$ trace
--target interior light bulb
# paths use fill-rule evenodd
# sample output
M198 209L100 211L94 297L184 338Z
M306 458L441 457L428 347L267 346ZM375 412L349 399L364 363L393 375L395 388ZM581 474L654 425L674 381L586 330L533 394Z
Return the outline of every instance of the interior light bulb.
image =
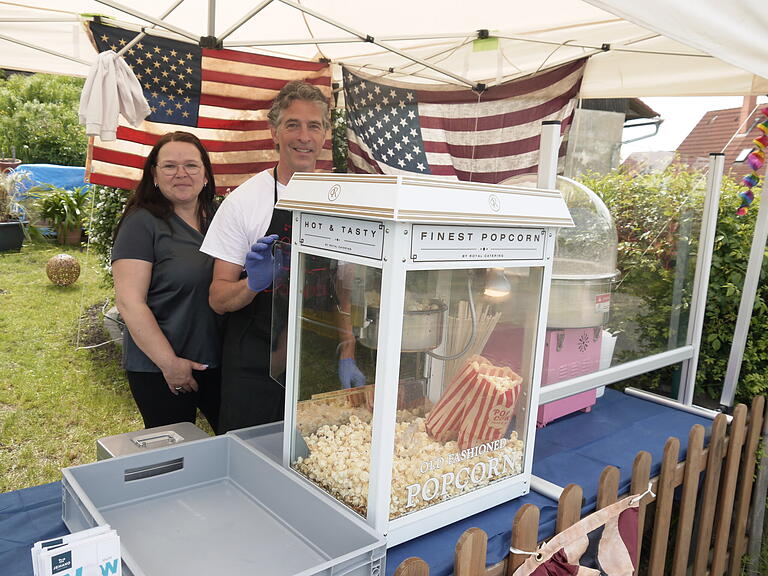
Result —
M492 268L487 271L484 295L494 298L502 298L508 296L512 290L509 282L504 273L504 268Z

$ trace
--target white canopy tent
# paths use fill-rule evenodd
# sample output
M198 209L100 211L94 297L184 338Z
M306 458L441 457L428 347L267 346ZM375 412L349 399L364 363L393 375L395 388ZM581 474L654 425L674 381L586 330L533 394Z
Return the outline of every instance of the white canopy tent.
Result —
M459 0L423 1L392 0L382 3L341 0L265 0L250 8L248 3L208 0L134 0L128 4L110 0L22 0L18 2L0 2L0 67L85 76L96 55L80 23L97 14L139 27L156 28L152 33L182 37L197 43L203 36L222 46L302 59L322 58L393 80L470 86L496 84L590 55L580 95L585 98L616 97L760 94L768 92L768 64L756 39L764 37L768 24L757 0L724 3L713 0L695 2L654 0L640 3L623 0L550 0L538 10L526 1L486 0L470 5Z
M0 0L0 68L85 76L97 56L82 23L99 14L118 25L207 45L302 59L324 59L387 80L483 88L589 56L580 94L582 98L677 96L756 95L768 93L768 61L760 45L768 30L764 5L756 0L721 1L649 0L550 0L538 6L518 0L482 0L471 5L461 0L392 0L382 3L342 0L263 0L256 5L228 0L132 0L129 5L112 0L22 0L10 2ZM597 379L584 377L548 387L542 399L549 401L680 361L688 372L678 401L691 405L710 261L702 257L697 267L697 309L692 312L687 346L599 372ZM759 214L722 404L732 404L768 231L768 210ZM711 198L700 253L711 249L720 179L715 178L710 186Z

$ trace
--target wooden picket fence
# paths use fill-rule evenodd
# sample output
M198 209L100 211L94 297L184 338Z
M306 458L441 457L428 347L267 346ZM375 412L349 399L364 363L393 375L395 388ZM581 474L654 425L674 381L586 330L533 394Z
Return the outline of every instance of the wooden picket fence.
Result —
M638 542L640 554L640 574L651 576L703 576L740 575L742 568L742 560L747 550L749 535L747 531L759 442L766 416L765 397L759 396L753 400L750 410L742 403L735 407L731 424L723 413L712 422L709 444L705 447L705 428L697 424L690 429L686 459L679 462L680 440L671 436L665 443L660 475L650 479L651 455L644 451L639 452L634 461L629 494L643 494L652 483L654 498L649 494L642 499L639 510ZM526 559L525 555L511 554L500 563L486 568L487 534L479 528L470 528L462 534L455 547L454 576L511 576ZM536 550L540 511L535 505L525 504L518 511L512 523L511 547L520 550ZM559 501L555 531L559 533L580 520L583 490L579 485L571 484L565 488ZM608 465L600 476L596 508L600 509L618 501L619 469ZM403 561L395 571L395 576L429 576L429 568L421 558L413 557ZM765 502L755 502L756 506L765 506ZM763 466L768 462L768 458L762 458ZM680 487L679 498L673 497Z

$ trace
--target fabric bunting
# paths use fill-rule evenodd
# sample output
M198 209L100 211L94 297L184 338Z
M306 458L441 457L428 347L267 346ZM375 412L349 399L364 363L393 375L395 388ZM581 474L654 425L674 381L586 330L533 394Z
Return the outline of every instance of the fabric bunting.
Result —
M761 150L765 150L766 146L768 146L768 135L764 134L758 138L754 139L753 142L757 148Z
M739 193L739 197L742 199L741 204L736 212L738 216L746 215L754 199L754 192L751 190L760 183L760 176L757 172L765 165L765 150L768 145L768 119L758 124L758 128L764 133L753 141L756 147L747 155L747 161L752 172L742 178L741 183L747 189ZM761 112L764 116L768 116L768 107L762 107Z
M763 166L765 159L765 155L762 150L758 150L750 153L747 158L748 163L753 171L757 171Z
M272 100L288 81L301 79L316 85L330 98L331 94L331 72L328 64L273 57L232 50L205 49L195 44L175 41L159 36L147 35L123 54L141 84L152 113L138 129L132 127L121 117L115 142L105 142L95 137L88 149L88 169L91 183L132 190L140 178L144 160L157 139L167 132L180 130L192 132L199 137L210 154L219 193L226 193L256 173L273 166L278 161L266 116ZM99 52L110 50L117 52L137 37L137 32L91 22L90 29L93 42ZM333 169L330 137L325 143L317 167L324 171Z

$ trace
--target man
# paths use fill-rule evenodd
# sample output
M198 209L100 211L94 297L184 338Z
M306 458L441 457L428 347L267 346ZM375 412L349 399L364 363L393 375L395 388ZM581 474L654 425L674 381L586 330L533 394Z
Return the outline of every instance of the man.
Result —
M228 313L223 345L222 368L222 399L219 432L281 420L283 416L285 389L270 377L272 245L275 240L291 242L291 213L273 208L294 172L313 172L330 126L327 100L318 88L300 81L293 81L285 85L276 98L268 115L270 129L279 157L277 166L256 175L231 192L217 211L200 250L215 258L213 276L209 297L210 306L219 314Z

